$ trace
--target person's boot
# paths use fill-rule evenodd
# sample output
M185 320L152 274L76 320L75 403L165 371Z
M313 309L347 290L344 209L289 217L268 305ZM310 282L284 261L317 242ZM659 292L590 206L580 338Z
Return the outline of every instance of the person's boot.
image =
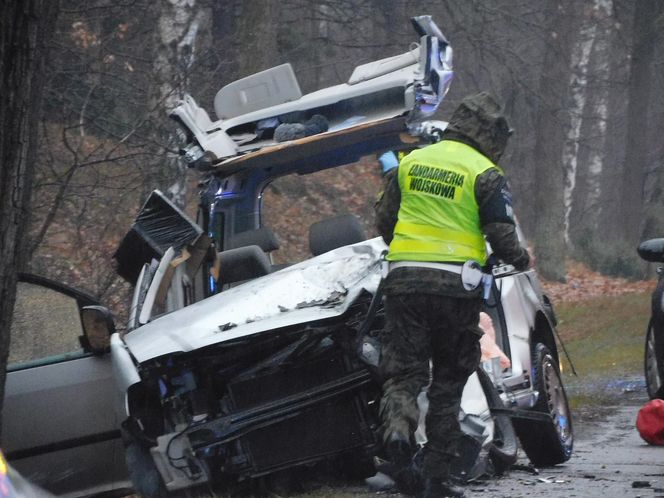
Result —
M397 469L402 469L410 465L413 455L413 449L409 437L399 432L393 432L389 437L385 445L385 451L389 459Z
M421 476L412 468L413 462L413 447L408 436L398 431L393 431L384 443L384 450L386 455L389 460L389 470L387 470L388 475L394 480L398 489L403 493L414 495L421 491Z
M427 478L424 483L424 490L420 498L463 498L465 495L463 488L455 485L449 480Z

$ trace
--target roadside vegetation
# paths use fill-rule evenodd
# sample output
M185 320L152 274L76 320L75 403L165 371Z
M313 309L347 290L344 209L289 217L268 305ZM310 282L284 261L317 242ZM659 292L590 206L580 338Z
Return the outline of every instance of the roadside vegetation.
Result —
M642 374L645 334L650 312L650 292L640 292L616 296L600 296L582 301L563 303L557 307L558 331L567 347L579 377L604 377L608 379L625 378L636 375ZM571 377L571 369L568 362L564 361L563 370L566 378Z
M553 300L558 321L557 330L569 353L577 374L573 374L569 361L561 351L561 361L565 386L575 419L599 417L613 406L632 396L647 398L643 370L645 335L650 313L651 294L656 284L655 279L637 281L603 276L578 263L568 263L570 268L566 284L544 283L545 290Z

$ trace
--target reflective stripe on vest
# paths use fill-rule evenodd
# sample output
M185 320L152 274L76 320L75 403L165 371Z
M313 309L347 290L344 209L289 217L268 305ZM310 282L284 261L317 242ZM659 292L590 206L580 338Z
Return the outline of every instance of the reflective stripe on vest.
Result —
M446 140L413 152L404 158L399 167L399 183L402 197L397 222L387 258L392 261L436 261L462 263L472 258L483 265L486 260L486 248L479 220L479 211L474 193L476 177L488 169L496 167L490 160L469 146L455 141Z

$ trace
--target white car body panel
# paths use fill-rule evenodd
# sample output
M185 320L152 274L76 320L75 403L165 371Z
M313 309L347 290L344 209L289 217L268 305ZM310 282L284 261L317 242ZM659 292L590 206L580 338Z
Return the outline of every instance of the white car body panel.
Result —
M505 277L498 280L501 296L501 300L507 328L510 332L509 336L511 353L512 370L516 375L523 370L525 365L530 365L529 323L524 323L523 316L523 309L516 285L513 277Z
M145 324L150 320L159 288L169 266L175 255L173 248L169 248L161 259L158 266L151 285L145 297L138 320L140 324Z
M140 363L150 359L172 353L190 351L214 344L288 326L342 315L363 289L373 293L377 287L380 279L380 255L387 247L380 237L371 240L337 249L263 277L248 282L158 318L126 335L123 339L134 358Z
M126 414L128 414L128 409L126 405L125 395L128 388L132 385L140 382L140 377L134 362L131 357L124 342L123 342L118 333L114 333L111 337L111 354L115 384L118 393L122 396Z
M124 471L124 450L118 429L122 414L114 403L114 385L110 356L99 357L88 355L79 358L8 372L5 390L3 421L3 450L8 455L15 455L11 463L25 478L62 496L79 496L132 487ZM107 473L101 477L98 471L103 468Z

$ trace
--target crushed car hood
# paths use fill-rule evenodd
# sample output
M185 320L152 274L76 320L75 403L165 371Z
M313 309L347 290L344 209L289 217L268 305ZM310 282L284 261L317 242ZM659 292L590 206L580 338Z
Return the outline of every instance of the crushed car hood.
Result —
M381 254L388 248L379 236L374 239L343 247L232 288L191 305L160 317L124 335L124 342L138 363L167 354L192 351L207 346L287 326L334 317L343 314L363 290L374 293L380 281Z

